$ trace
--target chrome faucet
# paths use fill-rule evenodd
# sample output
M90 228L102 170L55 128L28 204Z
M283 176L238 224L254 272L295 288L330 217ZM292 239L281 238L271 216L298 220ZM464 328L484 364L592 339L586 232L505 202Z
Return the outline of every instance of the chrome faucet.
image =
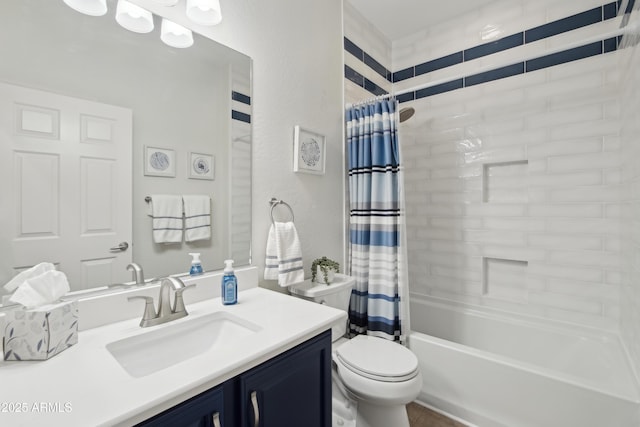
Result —
M194 284L186 286L181 280L175 277L167 277L161 280L158 302L158 309L156 313L154 306L154 298L147 296L137 296L129 297L128 300L141 299L145 300L145 307L143 316L140 323L140 327L148 327L157 325L181 318L188 315L182 295L184 291L195 286ZM174 302L172 308L170 302L170 297L172 288L174 292Z
M145 283L144 275L142 267L139 264L135 263L131 263L127 265L126 269L132 271L133 271L135 281L136 285L144 285Z

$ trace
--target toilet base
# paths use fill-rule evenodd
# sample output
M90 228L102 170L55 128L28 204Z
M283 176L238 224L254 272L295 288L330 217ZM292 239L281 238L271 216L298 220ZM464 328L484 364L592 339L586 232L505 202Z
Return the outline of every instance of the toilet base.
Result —
M368 402L359 401L358 403L356 427L410 427L409 424L408 416L405 405L396 405L384 406L366 403Z

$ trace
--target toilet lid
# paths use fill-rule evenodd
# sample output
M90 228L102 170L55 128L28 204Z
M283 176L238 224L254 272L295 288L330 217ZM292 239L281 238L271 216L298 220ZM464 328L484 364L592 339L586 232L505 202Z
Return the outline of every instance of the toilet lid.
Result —
M417 376L418 364L417 357L408 349L397 343L381 338L364 335L358 335L339 347L336 352L337 359L347 368L365 377L381 381L394 382L405 381Z

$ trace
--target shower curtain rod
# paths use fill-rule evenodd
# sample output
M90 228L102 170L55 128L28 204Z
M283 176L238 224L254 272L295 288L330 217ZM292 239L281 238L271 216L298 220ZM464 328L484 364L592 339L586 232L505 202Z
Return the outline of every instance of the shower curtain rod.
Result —
M348 103L346 104L346 108L351 108L356 107L370 103L376 101L393 97L395 97L395 95L391 94L383 94L385 95L381 95L353 103Z

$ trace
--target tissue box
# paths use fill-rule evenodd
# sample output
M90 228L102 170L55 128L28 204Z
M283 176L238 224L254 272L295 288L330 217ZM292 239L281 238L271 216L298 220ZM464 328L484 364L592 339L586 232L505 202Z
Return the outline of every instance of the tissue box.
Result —
M6 320L3 341L5 360L45 360L59 353L78 342L78 306L76 301L62 302L32 309L17 309L6 312Z

